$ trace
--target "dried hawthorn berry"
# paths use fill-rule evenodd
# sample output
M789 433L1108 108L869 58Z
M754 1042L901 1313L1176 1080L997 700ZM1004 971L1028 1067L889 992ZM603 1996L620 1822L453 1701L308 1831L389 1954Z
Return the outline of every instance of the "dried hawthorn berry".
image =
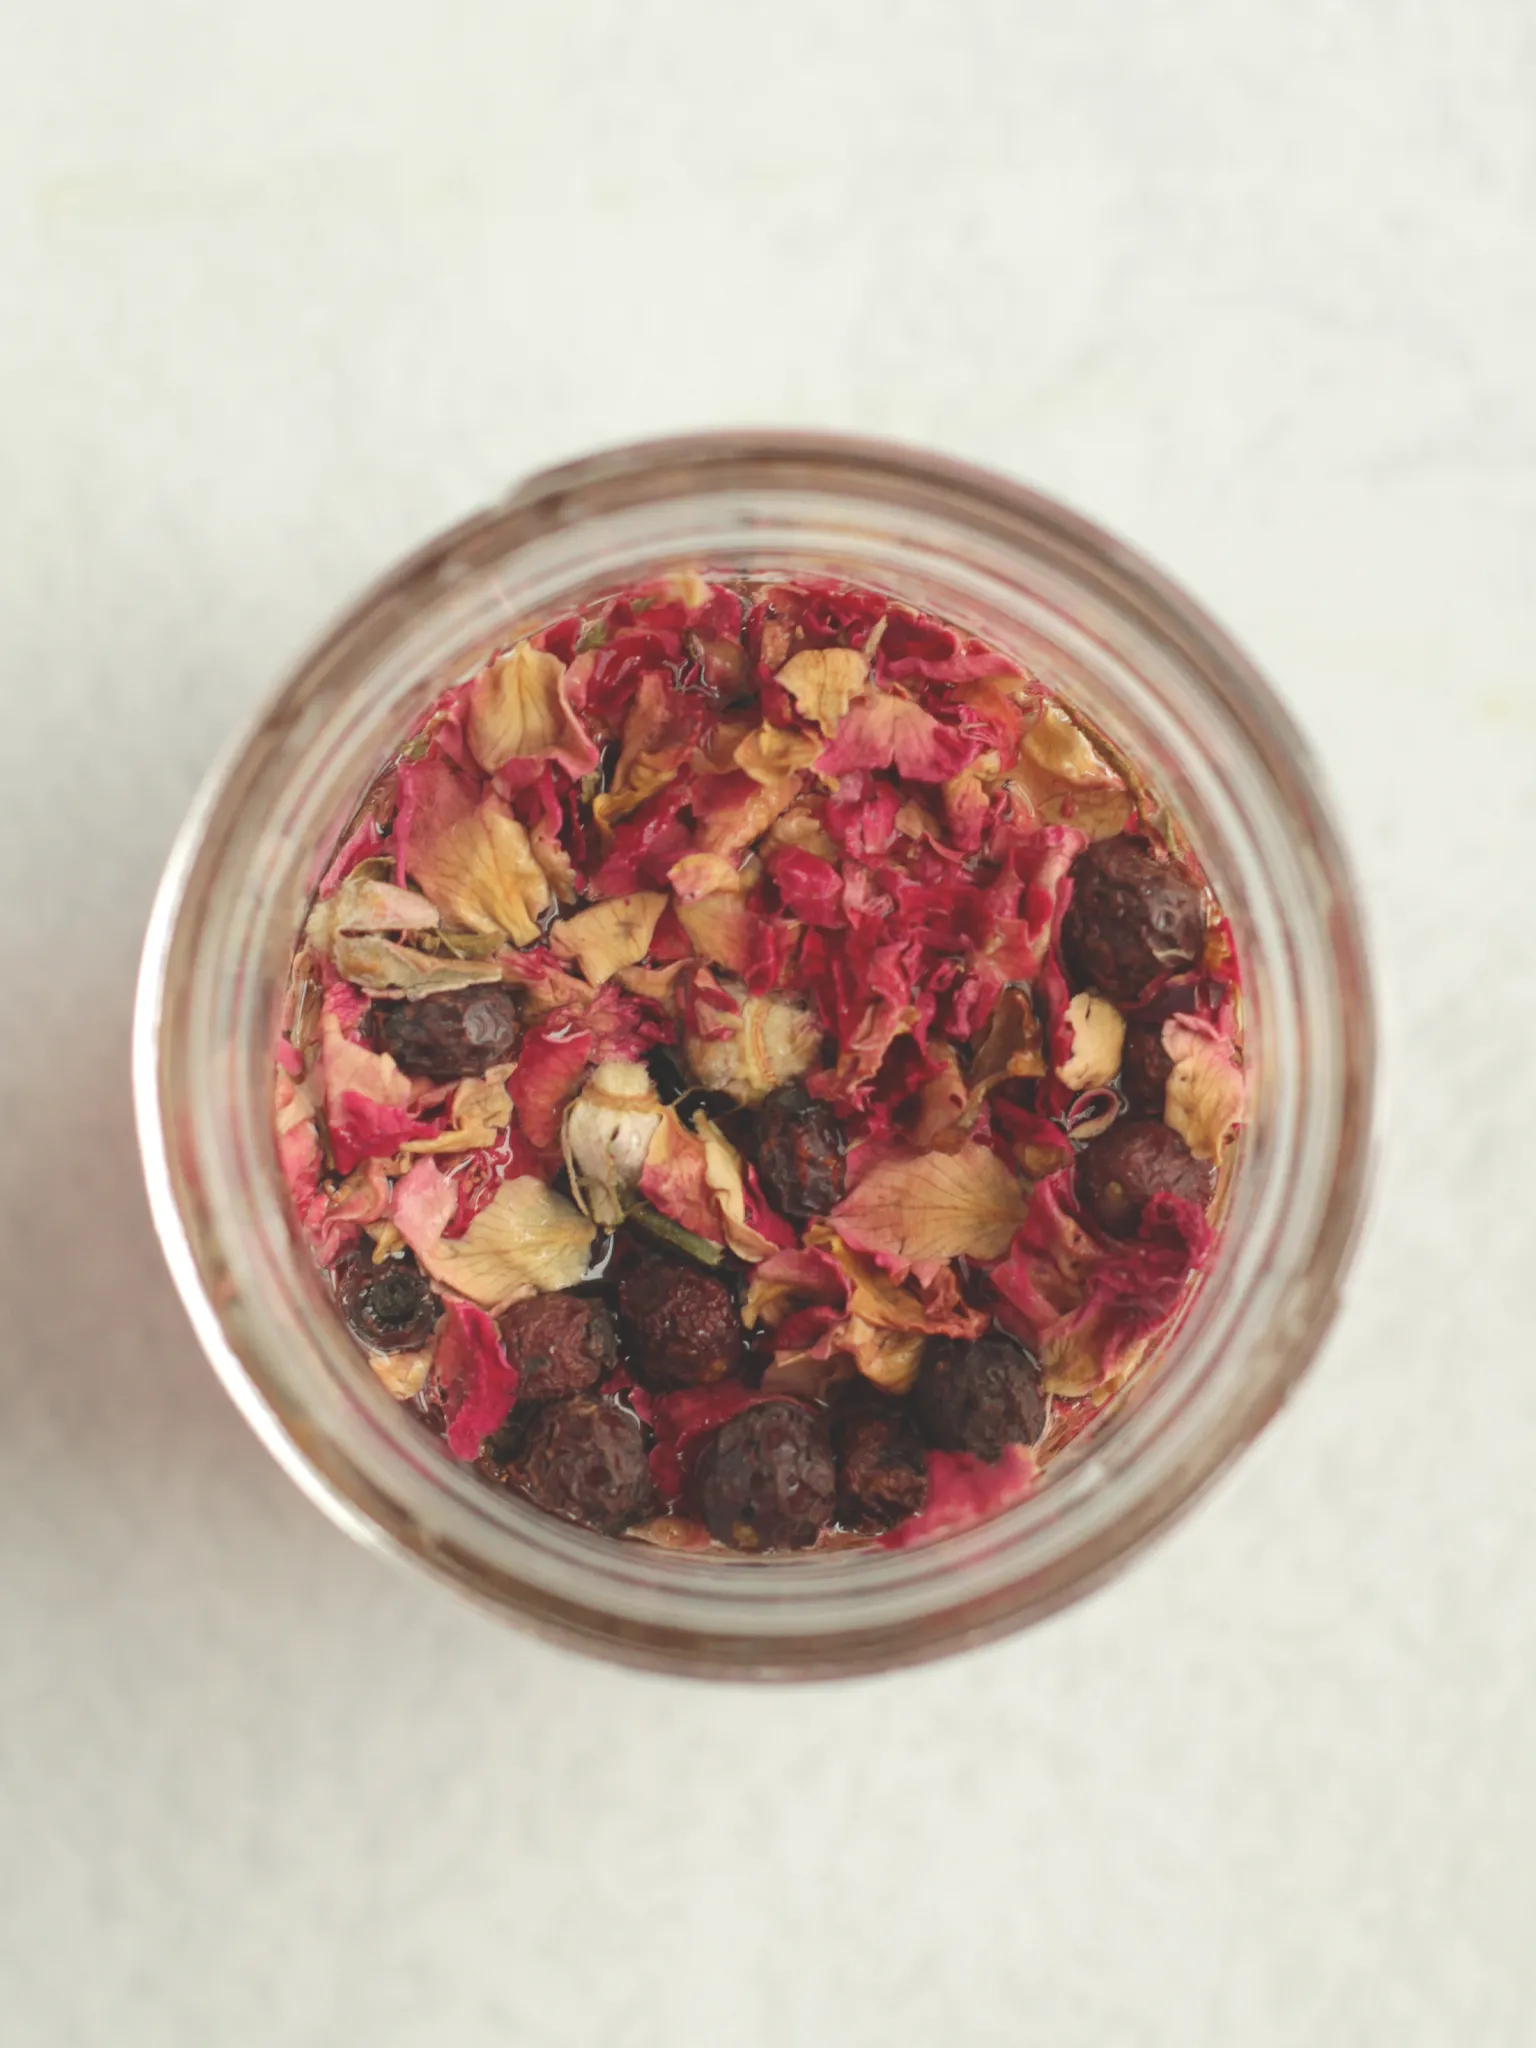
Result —
M1076 1163L1076 1190L1082 1206L1099 1226L1112 1236L1134 1235L1147 1203L1160 1191L1205 1207L1214 1191L1215 1173L1212 1163L1194 1157L1179 1134L1161 1121L1150 1119L1121 1119L1083 1148Z
M514 992L504 985L480 985L375 1006L382 1045L405 1074L440 1082L471 1076L483 1077L489 1067L510 1058L519 1034Z
M565 1293L547 1293L513 1305L500 1319L500 1332L508 1360L520 1373L518 1401L542 1401L585 1391L611 1372L617 1362L617 1339L612 1317L600 1300Z
M482 1441L476 1464L481 1473L501 1484L515 1484L515 1469L527 1445L533 1425L542 1413L541 1404L518 1399L498 1429ZM433 1387L429 1380L428 1391Z
M941 1450L968 1453L991 1462L1010 1444L1037 1442L1044 1428L1045 1406L1038 1364L1020 1345L998 1332L978 1340L939 1339L929 1342L910 1399L912 1411L927 1442Z
M845 1175L843 1132L829 1105L812 1099L803 1087L792 1085L773 1090L755 1112L756 1163L768 1200L785 1216L806 1218L828 1214L843 1197Z
M724 1281L679 1259L645 1252L620 1276L618 1292L620 1318L629 1346L629 1362L638 1380L648 1387L663 1389L706 1384L722 1378L741 1361L743 1333L735 1299Z
M491 1447L490 1473L511 1483L541 1509L606 1535L617 1535L651 1510L655 1500L641 1423L631 1411L583 1394L536 1405L529 1420L504 1447L513 1454L506 1466L494 1462L499 1443Z
M442 1311L437 1295L413 1258L407 1255L374 1265L367 1249L352 1254L334 1273L339 1307L350 1330L369 1351L387 1353L420 1349L429 1341Z
M1119 1083L1120 1089L1133 1110L1161 1118L1165 1109L1166 1084L1172 1069L1172 1062L1162 1043L1162 1021L1137 1019L1130 1022L1126 1030Z
M762 1402L739 1413L710 1436L694 1461L689 1492L691 1505L716 1540L742 1551L802 1548L814 1543L821 1529L832 1519L836 1505L836 1473L825 1421L798 1403L789 1400Z
M919 1511L927 1500L928 1480L923 1442L909 1415L900 1407L856 1408L840 1419L834 1431L838 1465L838 1517L847 1526L888 1528Z
M1062 924L1062 948L1067 967L1079 985L1092 987L1118 1003L1135 1001L1158 977L1192 968L1200 959L1204 943L1204 913L1199 887L1171 860L1156 858L1146 846L1122 834L1090 845L1072 865L1073 895Z

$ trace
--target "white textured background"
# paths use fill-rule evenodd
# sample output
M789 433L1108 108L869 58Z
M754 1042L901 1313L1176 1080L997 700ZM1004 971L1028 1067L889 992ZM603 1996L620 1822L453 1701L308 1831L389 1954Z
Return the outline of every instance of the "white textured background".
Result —
M21 2048L98 2044L822 2048L1527 2044L1535 2037L1536 1347L1532 1342L1532 817L1536 747L1536 28L1528 0L1159 0L546 4L13 0L0 21L0 814L4 1395L0 1440L0 2039ZM1030 1638L913 1677L788 1693L697 1689L619 1674L523 1642L348 1546L267 1463L202 1365L163 1275L137 1186L124 1064L131 971L163 850L213 750L329 613L395 554L536 465L614 438L744 420L895 434L1013 470L1092 512L1176 569L1267 665L1325 757L1353 837L1377 937L1393 1071L1376 1215L1346 1314L1305 1392L1213 1500L1117 1586Z

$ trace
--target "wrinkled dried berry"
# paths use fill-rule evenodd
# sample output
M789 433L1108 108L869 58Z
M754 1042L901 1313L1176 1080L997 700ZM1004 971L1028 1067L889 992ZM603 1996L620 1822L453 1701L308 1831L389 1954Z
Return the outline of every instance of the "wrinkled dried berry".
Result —
M852 1411L838 1423L835 1435L838 1465L838 1517L847 1526L889 1528L922 1509L929 1485L922 1439L908 1414L901 1408Z
M1072 866L1072 898L1062 924L1062 948L1067 967L1078 984L1095 989L1118 1002L1136 1001L1158 977L1187 970L1198 962L1204 945L1204 918L1200 890L1174 862L1158 859L1143 844L1123 835L1092 843Z
M617 1361L617 1340L613 1321L604 1304L589 1297L548 1292L512 1306L500 1319L500 1332L508 1361L519 1370L518 1402L547 1400L585 1391L612 1371Z
M616 1535L653 1510L655 1497L639 1420L627 1409L582 1395L536 1405L528 1422L504 1445L497 1439L480 1469L513 1485L541 1509L603 1534ZM512 1452L512 1461L504 1466L495 1461L495 1452L503 1447Z
M1076 1163L1076 1188L1080 1204L1100 1227L1113 1236L1133 1236L1146 1206L1155 1194L1161 1191L1204 1207L1214 1193L1215 1171L1211 1163L1194 1157L1179 1134L1157 1119L1122 1119L1085 1146Z
M1038 1363L1011 1338L995 1333L980 1340L940 1339L929 1342L910 1399L912 1411L927 1442L940 1450L966 1452L986 1460L995 1460L1010 1443L1032 1444L1039 1440L1046 1417Z
M801 1548L811 1545L833 1516L836 1504L836 1473L826 1426L820 1416L792 1401L766 1401L743 1411L714 1433L699 1452L693 1468L689 1500L713 1537L743 1552Z
M619 1283L619 1310L634 1376L649 1388L665 1389L704 1384L720 1379L739 1363L744 1333L731 1289L720 1279L678 1259L645 1252L623 1273Z
M843 1197L845 1182L844 1139L839 1121L827 1103L813 1100L802 1086L790 1085L774 1090L756 1110L754 1124L755 1160L765 1194L776 1209L785 1216L804 1218L828 1214Z
M476 1467L485 1475L501 1484L516 1485L515 1470L526 1449L533 1428L543 1411L542 1404L517 1400L498 1430L482 1440ZM429 1380L427 1392L433 1391Z
M339 1306L350 1330L367 1349L381 1354L420 1349L429 1342L442 1308L437 1296L412 1257L406 1255L373 1265L369 1249L354 1253L336 1269L335 1277Z
M1140 1113L1161 1118L1165 1109L1166 1085L1173 1064L1162 1043L1162 1021L1135 1020L1129 1023L1125 1037L1119 1086L1131 1108Z
M514 992L503 985L478 986L375 1006L381 1042L405 1074L440 1082L471 1076L483 1077L489 1067L511 1058L519 1034Z

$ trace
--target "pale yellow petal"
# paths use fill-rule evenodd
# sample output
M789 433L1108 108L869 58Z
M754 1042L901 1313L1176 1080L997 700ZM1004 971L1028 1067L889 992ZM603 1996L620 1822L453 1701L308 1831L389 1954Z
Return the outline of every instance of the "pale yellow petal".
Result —
M335 967L346 979L371 995L407 997L500 982L502 973L495 959L459 959L447 954L426 954L377 934L355 936L343 934L336 938L333 955Z
M682 900L691 900L717 893L740 893L745 885L744 873L732 861L718 853L694 853L682 857L669 868L667 879L675 895Z
M1166 1086L1164 1121L1179 1134L1196 1157L1215 1161L1241 1115L1244 1101L1244 1078L1225 1039L1196 1030L1186 1018L1175 1017L1164 1023L1162 1043L1173 1064Z
M908 1262L944 1261L961 1256L982 1259L1002 1257L1023 1219L1026 1199L1018 1178L986 1147L970 1144L954 1152L931 1152L875 1167L832 1214L838 1230L856 1248L880 1252Z
M648 952L657 924L669 898L662 892L638 892L605 900L553 925L550 934L550 946L561 958L577 961L588 981L595 987L617 971L638 964Z
M395 1400L403 1402L414 1397L426 1383L432 1362L432 1354L429 1350L388 1354L369 1354L369 1363L376 1376Z
M829 738L834 735L850 704L865 691L868 679L868 663L863 653L847 648L806 649L793 656L778 672L777 679L790 694L803 716L815 723Z
M491 1068L484 1078L469 1078L459 1083L452 1099L451 1128L434 1139L408 1141L402 1148L404 1152L443 1155L489 1146L510 1122L512 1107L505 1081L512 1071L511 1064Z
M440 924L440 912L425 896L362 872L350 875L330 898L317 902L306 925L305 940L318 951L329 956L339 935L428 930Z
M423 830L413 835L411 851L412 870L423 889L450 922L476 932L503 931L520 946L532 945L539 936L538 917L551 903L550 884L534 856L526 829L490 797L474 810L429 837Z
M595 750L577 723L563 693L564 666L555 656L524 641L480 672L471 685L467 734L472 754L486 773L494 773L513 759L541 759L560 754L574 773L595 759Z
M736 765L755 780L766 785L775 784L788 774L810 766L821 749L821 742L811 735L794 729L773 727L765 724L751 731L735 748L734 759Z
M485 1309L495 1312L540 1292L561 1290L575 1285L585 1273L595 1228L574 1206L529 1175L501 1184L490 1203L473 1218L463 1236L417 1247L419 1261L433 1278Z
M1043 705L1039 717L1022 738L1024 751L1051 775L1077 789L1112 789L1120 787L1121 778L1093 745L1085 733L1059 705Z

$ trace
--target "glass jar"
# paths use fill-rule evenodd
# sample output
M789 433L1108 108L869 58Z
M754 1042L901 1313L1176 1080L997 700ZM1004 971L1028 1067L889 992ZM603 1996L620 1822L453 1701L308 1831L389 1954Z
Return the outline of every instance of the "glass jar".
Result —
M172 853L147 937L136 1024L135 1083L149 1194L171 1269L208 1355L251 1425L296 1481L345 1528L534 1630L605 1655L678 1672L768 1679L848 1674L925 1659L1034 1622L1102 1581L1187 1506L1272 1415L1313 1355L1337 1304L1365 1191L1373 1063L1372 1001L1352 881L1305 746L1261 678L1214 623L1134 552L1050 501L994 475L897 447L819 436L726 432L621 448L545 473L421 550L368 592L280 690L208 782ZM911 1548L750 1559L674 1552L596 1537L547 1517L476 1478L382 1390L348 1338L292 1221L272 1131L272 1053L288 963L314 885L372 776L428 702L497 645L626 584L686 565L710 574L840 575L942 615L1018 657L1135 761L1174 810L1232 923L1244 975L1250 1104L1219 1251L1173 1339L1124 1400L1052 1465L1038 1493L984 1525Z

